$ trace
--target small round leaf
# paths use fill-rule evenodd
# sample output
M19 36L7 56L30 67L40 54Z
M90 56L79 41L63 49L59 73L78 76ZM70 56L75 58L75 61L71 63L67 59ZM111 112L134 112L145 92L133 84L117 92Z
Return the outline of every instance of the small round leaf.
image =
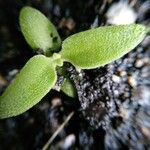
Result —
M22 8L20 14L19 18L20 20L20 24L21 30L27 42L34 50L39 49L43 50L45 54L47 54L51 52L53 50L57 51L58 49L61 45L61 40L56 29L52 23L39 11L38 10L28 6Z
M0 98L0 118L5 118L15 116L20 114L24 112L33 106L41 100L50 90L54 85L56 81L57 76L56 75L55 66L50 58L48 58L42 55L38 55L30 59L17 76L14 80L8 87L1 97Z
M69 37L65 40L64 41L62 45L62 50L60 53L65 62L66 61L67 61L71 63L76 67L83 69L90 69L105 65L121 57L137 46L143 39L145 36L147 32L147 28L145 26L136 24L132 24L130 25L125 25L113 26L101 27L94 29L93 29L78 33Z

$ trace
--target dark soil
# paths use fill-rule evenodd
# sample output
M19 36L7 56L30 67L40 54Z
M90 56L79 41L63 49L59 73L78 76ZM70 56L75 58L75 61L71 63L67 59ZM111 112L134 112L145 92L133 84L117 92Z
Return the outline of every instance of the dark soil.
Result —
M131 52L122 58L114 62L103 67L91 70L82 70L78 73L72 65L66 64L68 75L75 84L77 91L77 98L73 99L68 97L64 94L55 90L51 90L43 99L41 102L25 113L19 116L7 119L0 120L0 149L5 150L37 150L41 149L56 130L65 120L68 115L73 111L75 112L72 118L55 139L49 148L53 150L61 149L66 150L66 149L101 150L105 149L110 150L130 149L141 150L150 149L150 66L150 36L147 36L143 42ZM69 0L26 0L22 1L16 0L0 0L0 93L2 93L18 72L31 57L36 54L30 48L25 41L20 31L18 19L19 12L22 7L26 5L32 6L42 11L56 26L63 40L64 39L74 33L88 29L94 24L96 18L98 18L97 26L106 25L106 12L113 3L119 1L103 0L99 1L89 0L75 0L77 1ZM137 22L150 26L150 1L135 0L131 0L127 3L134 3L133 7L136 11L138 15ZM58 87L64 78L60 76L57 83Z

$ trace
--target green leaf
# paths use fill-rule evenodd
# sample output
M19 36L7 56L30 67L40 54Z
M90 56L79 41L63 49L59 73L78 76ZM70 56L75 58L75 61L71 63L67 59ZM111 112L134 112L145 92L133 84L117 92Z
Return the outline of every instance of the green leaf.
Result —
M47 54L51 53L52 50L56 51L60 48L61 44L61 40L56 29L52 23L39 11L31 7L26 6L21 9L20 15L19 20L20 18L20 24L21 30L27 42L34 50L39 49L43 50L45 54Z
M75 88L74 83L68 78L66 78L62 84L61 87L61 91L65 93L66 95L70 97L75 98L77 94L77 92Z
M110 26L104 27L100 27L95 29L87 30L88 31L78 33L69 37L65 40L64 41L62 45L62 50L60 53L65 62L66 61L67 61L71 63L75 66L82 69L90 69L105 65L121 57L137 46L143 39L145 36L147 32L147 28L141 25L136 24L132 24L130 25Z
M56 76L55 65L50 58L48 58L42 55L32 57L23 68L14 81L13 81L0 98L0 118L5 118L15 116L20 114L24 112L33 106L41 100L50 90L54 85L56 81Z

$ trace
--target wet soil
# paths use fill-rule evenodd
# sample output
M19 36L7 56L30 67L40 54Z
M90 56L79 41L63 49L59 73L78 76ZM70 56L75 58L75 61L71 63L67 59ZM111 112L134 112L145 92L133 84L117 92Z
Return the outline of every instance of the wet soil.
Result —
M77 149L90 150L105 149L109 150L132 149L141 150L150 149L150 66L150 37L148 34L144 41L131 52L120 59L108 65L96 69L76 71L74 67L70 64L65 64L66 66L68 75L74 83L77 90L77 98L69 98L64 93L52 90L43 98L41 102L23 114L19 116L7 119L0 120L0 149L5 150L14 150L41 149L56 130L65 120L68 115L73 111L75 113L71 119L55 139L52 143L49 149L55 150L60 149ZM56 26L63 40L64 39L74 33L88 29L93 25L99 26L107 24L106 13L113 3L119 1L103 0L99 1L89 0L84 1L78 0L75 1L71 0L26 0L22 1L16 0L8 0L4 1L0 0L0 93L2 93L29 58L37 54L30 49L25 41L20 31L18 20L19 11L23 6L28 5L32 6L42 11ZM136 10L138 17L137 22L150 26L150 5L149 1L135 0L127 2ZM60 75L56 84L59 86L63 79Z

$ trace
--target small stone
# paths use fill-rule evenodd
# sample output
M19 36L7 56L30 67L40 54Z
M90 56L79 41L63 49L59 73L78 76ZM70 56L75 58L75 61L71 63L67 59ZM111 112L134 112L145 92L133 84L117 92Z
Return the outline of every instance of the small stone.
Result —
M129 98L130 96L129 92L125 92L124 95L125 98Z
M120 117L121 115L124 119L128 119L129 117L129 111L126 109L122 107L120 109Z
M59 92L61 88L59 85L55 85L52 89L53 89Z
M113 81L117 83L120 83L120 77L116 75L113 75L112 78Z
M92 23L91 28L94 28L98 27L98 15L97 15L94 20L93 25Z
M119 91L117 90L115 90L113 91L115 96L118 96L119 95Z
M137 85L137 83L135 79L131 76L128 78L128 83L129 83L131 87L135 88Z
M150 65L150 59L148 57L144 57L146 58L143 58L143 61L145 65Z
M144 127L142 127L141 130L144 135L148 138L150 138L150 130L148 128Z
M57 97L55 98L51 101L53 107L59 106L62 105L61 99Z
M0 76L0 86L6 86L8 82L7 81L1 74Z
M140 68L144 65L144 61L140 59L138 59L135 64L135 67Z
M136 13L131 6L129 6L127 2L123 1L125 2L122 1L121 2L115 3L110 7L106 14L107 18L107 22L110 24L120 25L123 24L130 24L135 22L137 17L137 14Z
M76 24L75 23L73 19L71 18L65 19L67 18L62 18L62 19L59 25L59 28L66 28L71 31L72 30L74 29Z
M127 72L122 70L122 71L119 72L119 75L122 77L127 75Z
M150 36L149 36L145 37L145 38L141 44L143 44L141 45L145 47L149 45L150 41Z
M80 68L76 68L76 71L79 73L81 73L81 69Z
M61 147L63 148L61 149L69 149L73 144L74 146L74 144L76 140L76 138L74 134L71 134L67 136L63 142Z
M16 75L18 73L18 69L13 69L13 70L9 72L9 76L13 76L12 77Z

